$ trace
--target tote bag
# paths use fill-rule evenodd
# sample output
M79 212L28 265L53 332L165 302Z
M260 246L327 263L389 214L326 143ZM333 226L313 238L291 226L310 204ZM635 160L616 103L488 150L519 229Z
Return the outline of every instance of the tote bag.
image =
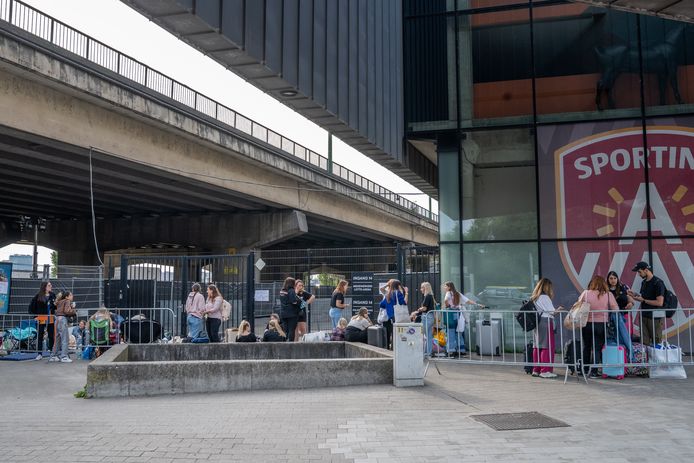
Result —
M397 296L397 292L392 295L395 297L394 312L395 323L406 323L410 322L410 318L409 309L407 305L399 304Z

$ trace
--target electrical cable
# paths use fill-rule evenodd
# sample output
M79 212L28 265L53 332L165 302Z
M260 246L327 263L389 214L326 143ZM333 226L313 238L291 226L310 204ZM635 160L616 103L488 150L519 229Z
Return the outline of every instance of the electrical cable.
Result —
M101 266L105 265L104 264L100 256L97 238L96 229L96 220L94 204L93 182L93 178L92 155L93 150L90 146L89 153L89 176L90 198L91 211L92 223L92 229L94 242L96 253L97 258Z

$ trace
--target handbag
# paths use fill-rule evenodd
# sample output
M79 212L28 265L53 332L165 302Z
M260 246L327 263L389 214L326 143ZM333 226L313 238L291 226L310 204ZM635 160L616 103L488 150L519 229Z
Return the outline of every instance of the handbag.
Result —
M399 291L395 291L392 295L395 299L394 304L394 315L395 323L406 323L410 322L410 318L409 309L407 305L399 304L398 297Z
M381 324L385 323L389 319L388 317L387 310L384 308L380 308L377 318L377 322Z
M567 315L564 319L563 324L564 328L571 330L578 328L582 328L587 325L588 317L591 307L589 303L583 300L584 292L576 303L571 308Z

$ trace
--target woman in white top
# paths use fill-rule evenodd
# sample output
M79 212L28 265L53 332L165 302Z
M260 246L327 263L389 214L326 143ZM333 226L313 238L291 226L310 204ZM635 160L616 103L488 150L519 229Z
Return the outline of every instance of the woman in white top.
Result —
M561 307L555 308L552 301L554 295L552 282L546 278L542 278L537 283L532 293L531 298L540 316L537 327L534 333L533 358L533 363L539 363L550 364L554 363L555 342L554 335L554 317L555 311L563 309ZM539 376L543 378L553 378L558 376L552 372L553 368L549 366L533 366L532 376Z
M372 323L368 315L368 310L366 307L362 307L357 314L353 316L345 331L345 341L352 342L357 342L368 343L367 328L372 325Z
M464 332L457 332L457 321L459 314L451 317L445 317L456 324L447 326L447 338L446 349L449 357L459 357L466 354L466 349L464 336ZM466 304L475 305L482 307L484 306L469 299L458 291L452 281L444 283L443 288L446 292L444 298L444 309L449 310L459 309L462 312L464 312Z

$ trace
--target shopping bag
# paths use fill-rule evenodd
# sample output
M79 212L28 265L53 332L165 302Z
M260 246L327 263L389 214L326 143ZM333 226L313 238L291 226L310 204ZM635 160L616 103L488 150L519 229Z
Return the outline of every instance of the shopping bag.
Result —
M302 336L301 341L304 342L329 342L332 334L330 331L319 331L317 332L307 333Z
M407 305L396 304L394 307L394 313L395 323L406 323L410 322L410 317L409 310Z
M387 311L385 308L381 308L379 311L377 318L377 323L382 324L389 320L388 316Z
M460 333L464 333L465 331L466 326L466 322L464 314L462 310L459 313L458 319L457 321L456 332Z
M648 346L648 358L650 363L655 363L659 365L650 368L649 374L650 378L686 379L687 377L683 365L669 365L669 364L682 362L682 349L677 346L665 342L654 347Z

